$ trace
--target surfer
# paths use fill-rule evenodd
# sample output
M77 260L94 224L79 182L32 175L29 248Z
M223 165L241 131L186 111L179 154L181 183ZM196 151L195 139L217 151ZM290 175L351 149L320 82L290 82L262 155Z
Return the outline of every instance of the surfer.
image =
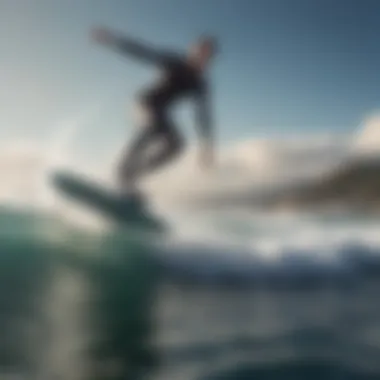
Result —
M206 75L207 69L216 52L217 45L214 37L204 36L200 37L190 48L188 53L183 55L159 50L148 46L132 38L123 36L104 28L95 28L92 33L93 38L96 42L143 62L158 67L161 75L158 81L148 88L144 89L138 96L138 106L145 118L143 127L137 134L124 154L118 169L118 180L122 191L126 194L136 193L138 180L144 175L152 172L173 161L184 149L183 139L170 115L173 105L178 101L185 98L191 99L195 101L198 129L201 143L200 158L201 164L205 167L209 167L213 164L214 148L214 134L211 115L210 98L210 88ZM148 151L155 144L161 144L160 148L153 155Z

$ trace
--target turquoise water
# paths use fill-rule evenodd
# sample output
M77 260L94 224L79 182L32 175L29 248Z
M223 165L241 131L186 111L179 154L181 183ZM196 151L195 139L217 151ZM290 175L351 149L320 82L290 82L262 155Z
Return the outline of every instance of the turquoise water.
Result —
M150 309L158 273L157 266L144 244L115 231L96 236L71 228L48 216L18 211L3 210L0 219L0 282L1 296L0 320L2 335L0 349L1 377L15 373L31 378L47 379L54 374L68 378L74 378L87 372L89 364L99 374L98 364L110 366L109 361L128 362L128 369L121 368L117 371L126 374L151 367L155 361L155 354L147 347L151 326Z
M99 231L80 228L48 213L2 208L0 215L0 379L9 379L166 379L373 379L380 378L380 306L378 301L380 268L376 244L350 239L339 246L327 246L323 255L308 255L305 244L282 255L261 261L260 256L223 244L219 248L211 245L155 240L112 228ZM255 234L243 223L230 231L241 243L249 235L268 240L270 228L263 231L269 220L259 218L255 223ZM322 233L311 234L319 244L309 241L311 249L315 254L327 242L321 241ZM282 238L290 234L288 222L276 227L276 234ZM344 220L331 222L325 218L321 223L325 225L330 223L351 228L351 224ZM365 231L376 228L372 221L359 221Z

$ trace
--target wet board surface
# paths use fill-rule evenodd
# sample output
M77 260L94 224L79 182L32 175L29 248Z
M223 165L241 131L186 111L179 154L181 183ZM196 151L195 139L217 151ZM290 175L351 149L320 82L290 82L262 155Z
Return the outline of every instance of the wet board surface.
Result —
M158 232L162 232L166 229L165 224L149 211L146 202L142 202L132 198L128 199L120 196L110 189L101 184L82 175L62 171L53 173L51 180L53 186L58 192L79 204L88 208L117 223L136 228Z

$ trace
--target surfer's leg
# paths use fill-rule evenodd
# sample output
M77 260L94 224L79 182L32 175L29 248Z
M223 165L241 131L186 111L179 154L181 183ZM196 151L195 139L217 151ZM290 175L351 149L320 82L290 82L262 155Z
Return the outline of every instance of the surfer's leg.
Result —
M141 176L148 174L160 168L172 160L181 152L183 145L182 139L174 126L167 116L165 110L159 109L154 109L150 110L151 116L150 121L151 123L149 127L143 129L130 146L128 152L123 158L119 167L119 182L123 191L135 193L136 191L135 187ZM151 146L156 144L161 146L152 155L150 151Z
M160 149L155 152L155 154L145 158L142 164L141 171L144 172L140 174L147 174L159 169L171 162L182 152L184 145L182 137L172 123L165 118L159 118L159 123L154 127L156 131L154 138L154 140L161 144Z
M124 155L118 167L118 180L122 190L133 190L137 178L139 174L143 159L147 149L151 143L156 139L157 132L154 128L150 127L146 128L143 128L132 141L128 147L127 151Z

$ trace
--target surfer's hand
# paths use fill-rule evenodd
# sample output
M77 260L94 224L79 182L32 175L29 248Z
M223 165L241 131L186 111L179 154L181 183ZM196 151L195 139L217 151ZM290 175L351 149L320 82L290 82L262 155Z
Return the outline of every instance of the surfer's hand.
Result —
M95 42L106 45L107 44L111 43L114 37L112 33L108 30L104 28L100 27L99 27L92 29L91 36L92 38Z

